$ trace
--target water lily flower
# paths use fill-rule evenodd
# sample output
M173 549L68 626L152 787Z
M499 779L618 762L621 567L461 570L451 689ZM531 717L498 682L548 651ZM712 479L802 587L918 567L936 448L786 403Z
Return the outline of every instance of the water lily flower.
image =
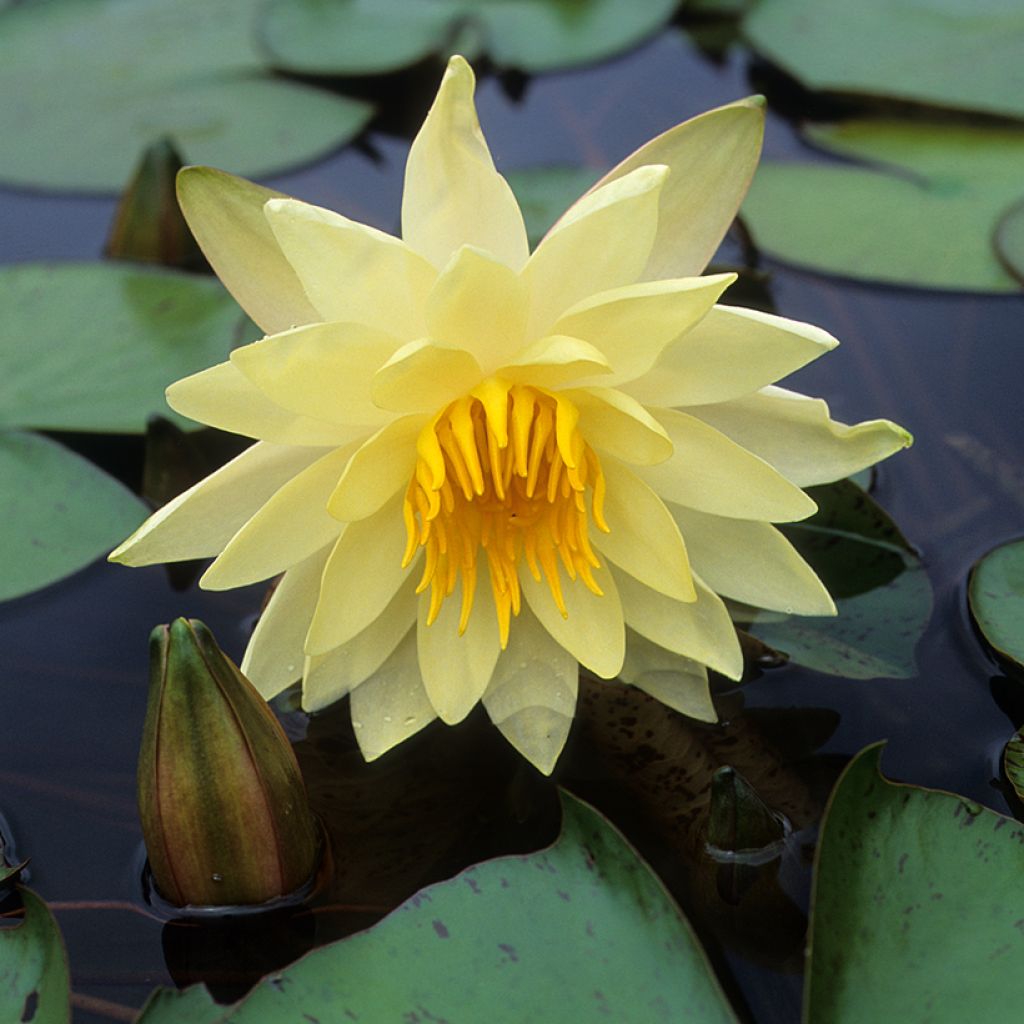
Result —
M254 633L242 669L267 698L302 678L304 707L315 711L351 692L352 721L365 757L376 758L436 718L456 724L481 700L499 731L542 771L551 772L572 723L580 664L602 678L622 676L674 707L712 719L706 668L739 678L743 659L722 595L756 607L813 615L835 614L834 604L819 579L772 524L803 519L816 509L802 487L845 477L909 444L907 432L882 419L849 426L832 421L826 403L775 387L773 383L834 347L835 339L817 327L718 303L734 274L700 275L735 215L759 158L764 101L745 99L682 123L635 151L571 206L531 254L518 203L491 158L476 116L472 68L454 56L407 160L400 238L209 168L187 168L179 177L180 204L211 265L267 337L234 350L228 361L171 385L166 395L172 408L195 420L257 439L243 454L157 512L110 557L130 565L215 556L200 585L217 591L283 575ZM675 658L675 671L650 670L652 653Z

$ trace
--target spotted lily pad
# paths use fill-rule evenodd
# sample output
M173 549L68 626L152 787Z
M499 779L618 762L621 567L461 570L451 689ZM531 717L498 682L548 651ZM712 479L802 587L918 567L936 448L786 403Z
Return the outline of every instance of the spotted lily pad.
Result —
M759 0L744 23L745 34L754 47L812 89L901 100L1024 118L1024 8L1014 0L972 0L971 4L950 0L860 0L855 5L841 0Z
M784 526L783 531L828 587L839 610L836 617L781 616L770 613L751 612L750 632L798 663L815 670L850 678L909 677L916 675L915 648L931 616L932 588L919 558L885 511L851 480L807 489L820 508L809 520Z
M0 1020L7 1022L36 1022L40 1024L65 1024L70 1020L69 975L63 943L55 920L43 901L28 889L20 889L24 910L24 920L15 928L0 928Z
M1024 190L1024 129L884 120L863 120L806 130L807 141L831 154L861 162L856 164L765 163L759 170L742 210L758 245L770 254L799 265L856 278L935 288L998 292L1016 292L1022 285L1002 264L992 240L999 221Z
M1024 673L1024 540L1018 539L996 548L980 559L972 570L969 581L968 596L971 613L982 634L999 659L1017 674Z
M0 151L0 181L39 188L115 191L127 180L139 151L162 136L169 136L189 160L223 167L247 176L261 176L319 157L359 132L372 112L367 104L268 74L253 41L257 0L230 0L213 4L200 0L48 0L0 9L0 133L6 142Z
M690 1021L694 1024L735 1024L736 1020L686 922L650 870L606 819L574 798L563 796L563 830L555 845L532 855L505 857L482 863L443 883L426 888L370 930L311 953L287 969L267 978L235 1007L205 1007L196 995L160 993L143 1011L139 1024L282 1024L307 1017L323 1020L460 1020L507 1024L546 1020L582 1021L605 1017L623 1024Z
M260 336L219 283L211 278L158 269L97 263L17 264L0 270L0 365L0 427L24 427L53 430L142 433L151 413L168 415L182 426L196 425L169 412L163 394L170 382L224 359L234 343Z
M862 752L849 766L834 792L823 825L817 856L805 998L805 1024L862 1024L866 1021L927 1021L931 1024L961 1024L965 1021L1007 1024L1018 1021L1024 994L1024 976L1018 968L1024 953L1021 907L1024 903L1024 825L952 794L893 783L879 773L880 747Z
M322 74L361 75L391 71L453 49L472 56L485 52L496 63L534 73L597 61L638 43L667 21L678 5L678 0L633 0L629 4L610 0L487 0L404 0L271 0L260 23L260 38L279 66L292 70Z
M1020 800L1024 801L1024 730L1019 730L1009 742L1004 750L1003 759L1003 765L1007 778Z
M0 563L5 568L0 577L0 601L38 589L76 571L107 552L141 523L150 510L129 491L90 462L48 438L29 433L0 431Z

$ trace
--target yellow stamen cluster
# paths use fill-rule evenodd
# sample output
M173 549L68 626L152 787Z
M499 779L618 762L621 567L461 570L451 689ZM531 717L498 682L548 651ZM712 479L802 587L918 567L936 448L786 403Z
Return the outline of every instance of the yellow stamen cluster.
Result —
M591 570L601 567L588 537L589 514L600 529L609 532L602 511L605 483L599 460L578 429L579 410L566 397L493 377L446 407L422 431L417 442L418 461L403 503L408 542L402 566L410 564L420 546L426 553L418 593L432 587L427 622L432 624L460 578L463 583L459 634L466 630L474 598L479 550L486 552L503 648L507 643L511 616L519 613L522 600L517 566L523 556L535 580L545 579L560 613L567 618L558 562L573 582L579 578L594 594L602 595Z

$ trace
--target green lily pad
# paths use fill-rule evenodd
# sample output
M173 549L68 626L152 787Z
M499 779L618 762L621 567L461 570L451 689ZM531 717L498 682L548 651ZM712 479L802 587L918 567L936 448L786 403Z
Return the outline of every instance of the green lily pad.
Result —
M41 588L80 569L107 552L141 523L150 510L120 483L83 458L50 439L32 433L0 432L0 562L5 568L0 580L0 601Z
M360 132L372 110L367 104L267 74L252 41L258 0L232 0L212 5L201 0L49 0L0 9L0 131L6 143L0 152L0 181L37 188L115 191L127 180L139 151L162 136L169 136L190 161L224 167L248 176L261 176L319 157Z
M976 0L967 4L951 0L860 0L856 5L840 0L759 0L743 25L750 44L812 89L894 99L1024 118L1024 72L1020 54L1024 51L1024 8L1014 0Z
M206 1009L194 996L161 994L143 1012L139 1024L211 1024L228 1020L235 1024L276 1024L308 1017L323 1020L458 1020L508 1024L542 1020L579 1021L605 1016L622 1024L689 1021L695 1024L735 1024L736 1020L690 929L656 877L609 822L587 806L563 794L563 830L556 844L538 853L500 858L471 868L449 881L426 888L370 930L316 951L265 980L236 1006Z
M124 433L144 432L148 416L157 412L193 429L197 424L169 413L162 393L171 382L226 358L233 344L259 335L216 279L161 269L94 263L12 265L0 271L0 365L0 427L29 427L38 429Z
M29 890L22 888L20 892L24 907L24 920L16 928L0 928L0 1020L12 1022L32 1022L36 1024L66 1024L70 1020L69 975L63 943L55 920L43 901Z
M781 163L761 165L742 211L760 248L782 259L817 270L858 278L924 287L995 292L1017 292L1022 285L1002 265L993 246L993 233L1006 208L1020 198L1023 186L1020 169L1024 162L1024 129L867 120L807 130L807 139L829 153L862 161L871 166Z
M666 23L678 5L678 0L635 0L627 4L611 0L437 0L426 3L419 0L272 0L260 21L260 39L279 67L307 73L361 75L392 71L431 56L457 50L471 57L485 52L496 64L534 73L594 62L635 45Z
M968 597L971 613L980 631L999 659L1016 673L1024 673L1024 540L1015 540L994 549L979 560L971 571L968 589Z
M919 558L885 511L851 480L807 489L820 508L810 519L782 527L784 533L819 575L836 601L838 617L777 616L770 613L754 613L749 632L786 654L795 662L818 671L853 678L904 678L916 675L915 648L931 616L932 588Z
M997 256L1005 268L1015 279L1024 284L1024 201L1016 203L1003 213L996 225L993 241Z
M510 171L507 175L507 179L521 206L531 248L535 247L551 227L572 203L586 192L601 176L601 171L575 165L550 165Z
M1017 968L1024 953L1021 907L1024 903L1024 825L949 793L891 783L879 773L880 747L862 752L848 767L833 794L822 829L817 858L805 1000L805 1024L862 1024L867 1021L927 1021L931 1024L962 1024L966 1021L1006 1024L1018 1021L1024 993L1024 974Z

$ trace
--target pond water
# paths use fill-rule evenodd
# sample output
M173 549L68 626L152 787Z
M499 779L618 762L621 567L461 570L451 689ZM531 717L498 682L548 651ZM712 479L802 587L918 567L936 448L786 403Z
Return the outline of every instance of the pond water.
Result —
M180 614L205 620L229 655L239 658L263 597L259 587L219 594L173 589L163 568L130 571L100 562L56 586L0 606L0 667L4 696L0 725L0 824L20 857L31 857L30 883L53 907L68 945L79 1023L128 1019L155 985L205 977L228 996L245 983L238 962L283 946L281 963L310 945L364 926L419 886L484 856L540 846L552 837L550 790L501 754L484 779L464 780L501 740L475 717L452 731L436 723L414 747L362 771L341 714L318 720L300 749L322 812L331 799L358 812L358 821L337 826L353 843L334 852L347 880L322 899L319 911L290 921L241 925L227 936L212 926L168 926L141 901L140 838L134 802L134 770L147 691L147 633ZM1003 540L1024 532L1024 419L1021 415L1021 298L904 290L847 282L765 261L777 312L821 325L842 340L841 348L790 379L795 389L827 398L839 420L891 417L915 434L915 447L881 467L874 493L922 555L936 595L932 620L916 651L920 674L910 679L845 680L792 666L767 670L741 690L746 709L818 708L834 712L832 735L820 736L819 759L830 764L879 739L889 739L883 765L891 777L957 791L1005 813L997 759L1024 705L984 653L966 616L965 579L973 560ZM751 92L747 57L739 52L717 65L705 57L674 27L641 49L601 67L529 80L518 101L492 76L481 80L479 112L500 169L566 161L602 167L683 118ZM393 105L358 147L270 183L279 189L393 231L396 224L405 150L435 87L433 69L404 88L418 103ZM0 191L0 260L11 262L99 257L114 200ZM741 1013L759 1024L799 1020L800 980L791 959L782 965L740 943L726 943L705 928ZM601 803L602 778L587 770L576 739L555 777ZM770 113L766 149L769 156L791 155L799 146L791 123ZM107 460L129 475L138 473L139 444L106 444ZM809 874L805 863L784 874L783 883L797 905L806 903ZM400 797L411 763L430 764L433 783ZM671 854L656 836L637 841L652 859ZM213 955L244 942L248 953L225 959ZM291 715L288 729L300 740L306 723ZM340 764L342 783L324 784ZM443 816L461 801L468 810Z

